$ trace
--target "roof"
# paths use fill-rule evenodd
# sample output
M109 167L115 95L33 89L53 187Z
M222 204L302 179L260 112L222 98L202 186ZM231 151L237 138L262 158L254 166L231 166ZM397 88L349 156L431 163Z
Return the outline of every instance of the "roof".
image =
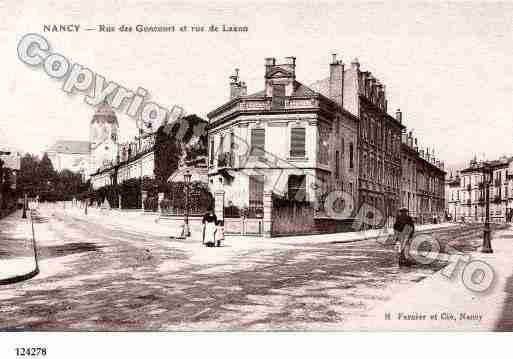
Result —
M90 154L90 141L79 141L63 140L59 140L56 142L45 151L48 152L54 152L64 154Z
M293 91L291 95L293 97L309 97L314 96L318 93L307 86L297 81L294 81L294 86ZM244 97L266 97L266 92L267 91L263 90L256 93L245 96L241 96Z
M459 172L462 173L481 172L486 164L490 166L492 169L508 167L509 163L513 162L513 157L504 157L502 158L497 160L485 161L478 161L474 159L467 168L463 169Z
M113 123L117 124L117 118L115 113L110 105L105 101L99 105L98 106L92 120L91 119L91 123L98 122L102 122Z

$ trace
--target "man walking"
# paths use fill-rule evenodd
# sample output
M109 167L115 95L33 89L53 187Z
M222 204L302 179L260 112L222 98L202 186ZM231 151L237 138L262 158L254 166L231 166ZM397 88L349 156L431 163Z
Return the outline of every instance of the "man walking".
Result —
M396 237L400 242L399 257L399 266L409 266L413 264L409 259L408 253L410 240L413 236L414 232L414 225L412 217L408 213L408 209L404 207L399 209L399 213L394 224L394 230Z

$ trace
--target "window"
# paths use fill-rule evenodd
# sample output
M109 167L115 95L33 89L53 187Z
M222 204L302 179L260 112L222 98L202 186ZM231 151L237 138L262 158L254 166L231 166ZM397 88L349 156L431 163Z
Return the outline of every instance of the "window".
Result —
M264 185L265 177L262 175L249 175L249 206L253 208L257 207L258 208L263 207L263 199Z
M329 148L330 130L326 127L322 126L319 128L318 149L318 154L319 162L323 164L329 164Z
M354 153L353 143L351 142L349 146L349 165L350 169L353 169L354 167L354 156L353 151Z
M290 175L288 179L288 198L292 200L301 201L306 200L306 175Z
M291 140L290 157L305 157L306 153L305 144L306 133L306 129L301 127L293 127L291 130Z
M261 156L264 154L265 144L265 129L261 128L254 128L251 132L251 155L256 156Z
M273 109L280 109L284 108L285 102L285 85L281 84L273 84L272 87L272 103L271 105Z
M224 135L220 135L220 139L219 148L218 152L222 154L224 151Z
M337 178L338 180L340 173L340 167L339 163L340 159L339 157L340 157L339 151L336 151L335 154L335 178Z

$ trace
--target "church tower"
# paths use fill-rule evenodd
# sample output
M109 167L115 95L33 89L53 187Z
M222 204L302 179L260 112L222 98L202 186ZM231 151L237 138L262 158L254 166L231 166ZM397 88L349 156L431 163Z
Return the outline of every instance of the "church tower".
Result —
M115 162L118 152L118 134L119 126L116 115L109 104L105 101L98 106L96 111L90 124L91 163L91 173L95 172L103 165L107 165L112 162Z

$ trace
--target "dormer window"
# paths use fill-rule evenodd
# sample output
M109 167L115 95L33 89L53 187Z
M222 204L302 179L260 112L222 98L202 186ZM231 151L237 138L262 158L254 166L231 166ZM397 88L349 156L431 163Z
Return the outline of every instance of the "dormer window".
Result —
M285 102L285 85L283 84L273 84L272 87L272 109L280 109L284 108Z

